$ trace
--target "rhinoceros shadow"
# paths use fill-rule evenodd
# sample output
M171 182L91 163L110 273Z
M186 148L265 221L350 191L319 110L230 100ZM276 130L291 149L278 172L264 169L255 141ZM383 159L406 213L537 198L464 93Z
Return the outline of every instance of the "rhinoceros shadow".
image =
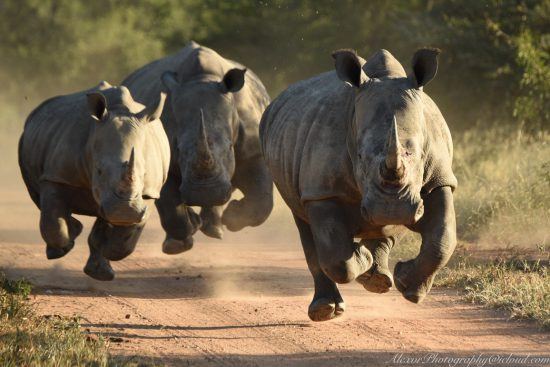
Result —
M149 268L136 271L118 271L116 280L109 282L102 282L91 279L81 272L74 270L51 268L44 269L26 268L20 267L2 270L11 278L26 278L34 285L33 294L52 295L50 294L86 296L111 295L129 298L158 299L204 298L234 296L294 296L307 294L311 292L312 286L310 276L307 270L279 267L253 267L225 266L221 268L205 267L191 267L183 269Z

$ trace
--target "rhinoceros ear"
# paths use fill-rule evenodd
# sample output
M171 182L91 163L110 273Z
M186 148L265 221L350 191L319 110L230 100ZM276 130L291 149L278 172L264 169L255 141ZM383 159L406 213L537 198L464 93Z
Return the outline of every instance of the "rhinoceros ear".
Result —
M438 66L438 56L441 51L436 48L423 48L416 51L413 57L412 62L413 74L410 78L416 88L420 88L429 83L435 76L437 72Z
M221 83L222 91L225 93L229 92L233 92L233 93L237 92L244 86L246 69L239 69L235 68L230 70L225 74Z
M143 122L148 122L156 120L160 118L163 110L166 98L166 93L161 91L158 102L146 107L140 112L136 114L136 118Z
M165 71L161 76L161 81L164 86L167 90L168 91L172 91L176 88L178 87L177 75L175 72L169 71Z
M332 53L332 56L335 62L335 69L339 78L346 83L358 88L370 79L366 75L361 66L361 63L357 54L354 50L342 49L344 50L338 50Z
M88 108L91 114L92 118L93 118L99 121L103 120L107 114L107 103L105 97L102 93L98 92L87 93L87 98Z

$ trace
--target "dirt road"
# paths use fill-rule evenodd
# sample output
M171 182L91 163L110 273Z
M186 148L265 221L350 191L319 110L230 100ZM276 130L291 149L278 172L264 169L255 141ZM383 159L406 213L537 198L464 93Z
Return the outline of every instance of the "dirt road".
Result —
M81 315L86 329L114 338L110 345L112 354L149 356L168 365L227 366L355 366L402 365L409 358L431 355L432 366L445 365L434 358L495 354L542 355L549 352L550 338L531 324L507 320L505 315L461 302L455 292L435 290L421 306L406 302L395 290L384 295L368 294L358 283L341 286L347 305L346 315L338 320L322 323L310 323L306 311L312 292L312 284L295 231L291 226L282 225L276 218L262 229L251 229L235 234L226 234L225 241L217 241L198 236L193 251L175 256L164 255L159 248L163 235L156 215L149 222L136 252L127 259L114 265L118 277L114 282L102 283L88 278L82 271L87 255L86 237L91 224L90 220L83 221L87 230L80 237L73 251L61 260L47 261L38 231L38 212L24 191L16 185L0 191L0 268L12 277L26 277L36 285L33 301L41 314Z

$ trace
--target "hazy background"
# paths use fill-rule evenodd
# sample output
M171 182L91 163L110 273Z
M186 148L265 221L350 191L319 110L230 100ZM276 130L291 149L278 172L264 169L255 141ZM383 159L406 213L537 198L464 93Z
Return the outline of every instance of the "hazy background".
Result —
M355 48L365 59L381 48L389 49L410 71L410 60L416 48L427 45L442 48L438 75L425 90L438 104L450 126L455 142L455 172L459 180L456 198L460 241L504 247L526 247L533 250L547 247L550 224L550 103L550 1L506 0L436 1L432 0L392 1L308 0L298 1L110 0L0 0L0 161L1 189L22 190L16 162L16 143L26 116L39 102L48 97L88 88L105 79L115 85L135 69L150 61L176 51L192 39L248 66L259 75L273 98L290 84L332 68L331 51L341 48ZM280 204L269 223L286 226L274 228L266 226L260 230L275 235L284 227L296 235L288 213Z

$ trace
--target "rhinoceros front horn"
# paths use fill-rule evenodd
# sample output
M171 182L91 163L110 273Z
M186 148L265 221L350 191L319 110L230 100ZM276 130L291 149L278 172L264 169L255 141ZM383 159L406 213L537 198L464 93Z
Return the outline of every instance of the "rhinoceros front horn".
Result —
M208 144L204 119L203 109L200 109L200 116L201 118L199 126L199 130L197 138L197 144L196 148L197 158L196 165L197 163L198 168L206 170L211 169L214 163L214 160Z
M405 169L402 157L402 151L403 149L399 141L397 124L395 116L394 116L392 125L389 132L386 145L385 170L382 170L386 173L392 173L389 178L393 179L398 180L404 176Z
M134 180L135 164L135 150L136 149L132 148L130 156L123 174L120 186L121 191L126 192L132 191L131 190L131 188Z

